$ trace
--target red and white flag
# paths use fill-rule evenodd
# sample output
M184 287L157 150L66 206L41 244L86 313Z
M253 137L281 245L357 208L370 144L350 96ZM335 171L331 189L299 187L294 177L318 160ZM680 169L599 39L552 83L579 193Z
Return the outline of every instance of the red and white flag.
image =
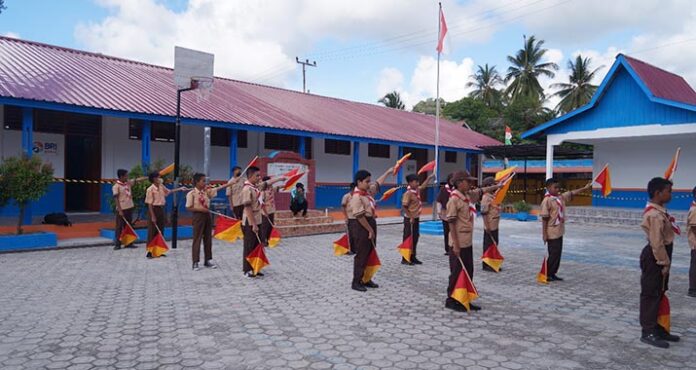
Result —
M436 49L438 53L442 53L443 49L443 45L445 36L447 32L447 26L442 8L440 5L440 18L439 22L440 22L438 42Z

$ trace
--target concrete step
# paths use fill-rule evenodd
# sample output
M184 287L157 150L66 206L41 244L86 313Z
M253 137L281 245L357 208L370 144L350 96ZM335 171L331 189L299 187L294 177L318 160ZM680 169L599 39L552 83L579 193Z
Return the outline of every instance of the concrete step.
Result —
M329 224L335 221L330 217L323 216L319 217L309 217L305 218L301 217L295 218L275 218L275 225L279 227L284 226L314 225L319 224Z
M276 219L287 218L293 218L292 212L288 210L280 210L282 211L277 211L275 214ZM307 213L308 218L309 217L322 217L326 216L325 212L323 211L310 209Z
M283 226L278 226L277 228L282 237L291 237L313 235L345 232L346 228L345 223L341 222L334 223L310 224Z

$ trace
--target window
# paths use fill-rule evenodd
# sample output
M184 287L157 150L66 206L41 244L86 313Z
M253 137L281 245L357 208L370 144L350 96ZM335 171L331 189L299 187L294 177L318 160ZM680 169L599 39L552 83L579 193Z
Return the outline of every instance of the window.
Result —
M457 152L451 151L446 151L445 154L445 162L448 163L456 163L457 161Z
M325 139L324 142L325 146L324 151L327 154L350 155L351 151L351 146L349 141L328 139Z
M101 134L101 116L87 115L55 111L34 109L33 114L33 132L60 134L71 134L85 136L97 136ZM21 130L23 113L20 107L6 105L4 108L4 118L3 127L7 130Z
M175 142L175 137L176 127L174 123L156 122L151 122L151 141L170 142ZM129 122L129 139L134 140L141 140L142 136L142 131L143 121L131 119Z
M17 130L22 131L22 112L21 108L14 106L4 105L4 120L3 125L5 130Z
M375 144L369 143L368 146L368 156L370 157L381 158L390 158L390 147L389 145L381 144Z
M230 147L230 130L225 128L211 127L211 146L217 146ZM247 131L243 130L237 130L237 148L247 148L248 144L247 142L248 138Z
M312 144L312 139L309 137L302 138L297 136L271 133L264 133L264 148L270 150L299 152L299 139L305 139L305 158L312 159L313 155Z

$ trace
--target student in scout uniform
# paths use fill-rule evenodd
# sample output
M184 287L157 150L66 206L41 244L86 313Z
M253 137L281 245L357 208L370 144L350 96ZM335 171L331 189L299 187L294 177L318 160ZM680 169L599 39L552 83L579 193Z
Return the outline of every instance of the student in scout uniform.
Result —
M373 214L373 218L377 218L378 216L376 212L376 202L375 197L380 191L381 187L389 176L392 175L394 167L392 166L385 171L375 182L370 182L367 192L368 192L367 196L370 201L373 205L374 210ZM376 245L377 237L377 228L374 229L375 235L374 241Z
M688 295L691 297L696 297L696 186L692 191L692 195L694 199L691 204L687 217L687 234L689 245L691 250L691 254L689 274L689 288Z
M673 229L673 219L667 212L665 206L672 199L672 182L663 178L657 177L649 181L647 189L650 200L645 208L641 226L647 237L648 243L643 249L640 256L641 278L640 309L639 319L642 329L641 342L662 348L668 348L670 344L666 341L679 341L679 337L668 333L665 329L657 323L659 305L664 292L668 289L667 282L670 270L671 260L671 255L675 233Z
M148 207L148 229L147 244L157 235L157 227L163 234L166 223L166 218L164 209L166 202L166 197L175 192L181 191L186 189L185 187L181 187L171 190L164 186L162 178L160 176L159 172L152 172L148 177L151 184L146 191L145 202ZM152 258L151 252L147 252L146 258Z
M262 204L263 202L262 210L261 239L265 246L267 246L273 226L275 223L275 214L276 210L275 199L275 194L279 191L279 187L273 185L276 183L285 180L284 176L272 180L270 176L264 176L261 184L259 188L262 192Z
M355 218L354 217L349 207L350 200L353 192L356 186L355 182L349 185L349 192L345 194L342 198L341 203L342 210L347 229L347 236L348 236L350 251L346 254L350 255L354 255L355 253L354 241L350 231L350 220Z
M561 194L559 180L551 178L546 181L546 193L541 204L540 216L542 219L542 237L544 242L548 247L547 272L549 281L560 281L564 280L556 275L559 269L562 253L563 237L565 229L565 203L570 201L575 196L584 191L591 189L593 183L590 182L582 188L565 192Z
M233 177L229 180L233 184L226 189L226 195L228 199L234 218L241 220L243 212L244 207L241 203L241 191L243 187L244 181L242 181L242 168L236 165L233 169Z
M402 257L401 264L412 265L423 264L416 257L417 244L419 239L419 230L420 216L422 209L422 204L420 192L427 187L434 174L429 175L425 181L421 185L418 179L418 174L411 174L406 177L407 185L407 190L402 197L402 209L404 218L403 241L413 234L412 243L411 263Z
M451 183L452 173L448 174L448 175L445 183L441 184L442 186L437 196L436 202L437 212L440 219L442 221L444 238L444 248L445 250L444 255L449 255L450 246L449 245L449 223L446 217L446 207L449 200L450 195L454 189Z
M489 246L495 242L496 246L499 242L500 206L492 203L495 197L493 193L485 193L481 201L481 213L483 221L484 232L483 239L483 252L485 253ZM495 179L492 177L488 177L483 180L482 185L485 187L495 185ZM483 264L483 270L490 271L495 271L491 267L484 263Z
M450 296L454 289L463 264L472 282L474 277L473 260L473 232L476 213L475 203L485 194L499 189L501 185L483 187L471 190L469 181L478 180L469 175L468 171L460 171L453 174L452 181L454 188L448 201L446 209L446 216L450 226L450 235L449 240L451 249L449 255L450 274L445 307L457 311L466 312L466 308ZM476 311L482 308L470 303L470 309Z
M370 188L371 174L365 170L359 170L355 175L354 179L356 186L349 203L354 219L350 223L350 232L353 236L356 253L354 260L354 264L353 279L351 284L351 288L358 291L365 292L369 288L378 288L378 285L371 280L365 283L361 282L370 255L372 250L375 246L376 230L377 225L375 219L375 205L369 194L368 189Z
M132 197L131 187L137 182L148 178L146 177L140 177L132 180L128 180L128 171L124 169L117 169L117 175L118 179L112 187L112 194L114 199L116 211L115 228L115 243L114 250L121 250L121 244L119 238L123 228L127 223L131 224L133 215L134 205ZM123 247L125 248L136 248L132 243L129 245Z
M196 173L193 177L194 189L187 193L186 200L186 209L193 214L192 224L193 228L192 257L194 271L199 271L200 247L201 241L203 241L204 247L204 266L210 268L217 268L217 265L212 262L212 219L209 208L211 198L215 197L220 190L231 187L234 184L230 182L219 187L210 187L206 186L206 176L201 173Z

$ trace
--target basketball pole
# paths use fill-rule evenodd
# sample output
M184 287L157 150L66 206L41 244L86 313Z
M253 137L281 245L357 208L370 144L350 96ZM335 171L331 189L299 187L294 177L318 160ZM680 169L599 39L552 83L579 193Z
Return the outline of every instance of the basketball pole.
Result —
M181 113L181 94L184 92L189 91L194 89L194 87L188 87L190 88L177 89L177 103L175 125L175 134L174 181L175 185L181 186L181 182L179 169L180 165L180 145ZM174 204L172 212L172 248L177 249L178 223L178 211L179 205L178 196L179 192L175 192L173 196L173 202Z

